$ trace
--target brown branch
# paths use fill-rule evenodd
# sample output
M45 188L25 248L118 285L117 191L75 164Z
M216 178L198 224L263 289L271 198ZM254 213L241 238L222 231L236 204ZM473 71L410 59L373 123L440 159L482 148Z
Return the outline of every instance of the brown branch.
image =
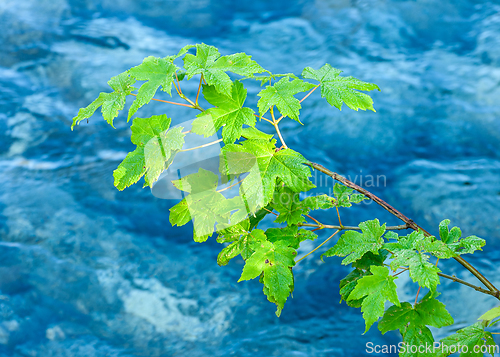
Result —
M321 224L303 223L299 223L298 226L307 227L322 227L327 229L346 230L361 230L361 228L357 226L347 226L329 225ZM411 228L406 224L405 225L393 226L388 226L384 229L389 230L403 230Z
M363 194L381 206L389 212L397 217L404 222L411 228L417 231L420 230L427 236L432 236L431 234L389 204L365 189L359 186L342 176L325 168L317 163L309 162L308 165L313 168L331 177L335 180L340 182L346 186L351 188ZM485 277L469 263L459 256L453 258L468 270L486 286L492 293L491 295L496 296L500 301L500 291Z

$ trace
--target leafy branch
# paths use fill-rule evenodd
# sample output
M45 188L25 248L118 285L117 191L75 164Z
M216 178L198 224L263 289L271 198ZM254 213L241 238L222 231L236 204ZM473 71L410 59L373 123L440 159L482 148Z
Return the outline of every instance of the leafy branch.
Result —
M218 173L202 169L173 181L173 186L185 193L184 198L170 209L170 221L173 226L181 226L193 221L193 240L203 242L216 234L218 242L224 245L216 261L222 267L238 256L245 262L239 282L258 278L269 301L276 304L278 317L294 289L293 267L339 236L337 242L320 257L343 256L342 264L351 266L353 270L340 283L340 296L350 307L361 308L366 325L365 332L376 322L381 333L398 329L405 344L422 345L434 343L434 338L428 326L439 328L453 324L452 318L438 299L440 278L448 279L500 300L500 291L482 274L461 256L481 250L487 242L476 236L462 237L459 227L449 228L450 220L443 220L439 226L439 238L434 236L389 204L369 191L319 164L311 162L287 145L279 126L282 120L289 119L300 123L301 103L320 88L321 96L332 106L341 110L344 104L352 110L374 110L372 98L364 92L380 89L377 85L341 75L341 71L327 64L316 70L307 66L302 73L302 80L292 73L272 74L244 53L221 56L217 48L204 44L185 46L175 55L162 58L148 57L139 65L110 79L108 83L113 92L102 93L73 119L72 129L83 120L90 119L99 107L104 119L111 125L125 105L126 96L134 97L127 120L133 119L131 127L131 140L135 147L113 173L115 185L120 191L144 178L144 186L152 186L177 158L178 153L203 149L216 144L222 145ZM479 322L439 341L446 346L466 345L471 347L493 345L492 332L484 330L500 322L500 308L495 308L482 315ZM369 198L405 223L388 227L375 219L348 226L342 224L340 210L361 202ZM180 126L171 127L172 120L165 114L146 118L135 117L136 113L152 101L193 109L200 112L187 130ZM439 260L452 258L457 261L483 283L486 289L440 271ZM315 186L310 180L312 168L338 181L333 187L333 196L304 194ZM418 286L414 302L399 301L395 282L405 272ZM246 105L248 94L243 82L248 79L256 79L266 86L257 95L258 113ZM303 241L316 239L323 228L336 230L313 249L297 260L297 252ZM184 148L187 134L208 137L219 135L219 139L190 148ZM315 210L334 210L338 224L324 224L312 216ZM195 99L191 99L181 90L181 82L199 76ZM159 89L172 96L172 85L180 99L188 104L154 98ZM278 226L259 230L258 225L268 214ZM270 123L276 133L267 133L256 128L261 120ZM205 110L198 103L201 96L212 106ZM397 233L408 229L414 231L403 236ZM421 289L429 291L419 302ZM232 188L238 188L238 196L230 195ZM300 100L295 96L305 93ZM138 89L133 86L142 81ZM386 309L386 302L393 304Z

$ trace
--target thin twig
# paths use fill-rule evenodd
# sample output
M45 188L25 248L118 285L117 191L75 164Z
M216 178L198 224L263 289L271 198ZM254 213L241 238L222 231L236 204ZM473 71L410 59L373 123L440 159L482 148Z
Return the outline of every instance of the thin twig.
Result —
M193 108L193 106L187 104L174 102L163 100L152 98L151 100L155 101L162 102L175 105L182 106L186 107ZM130 93L132 94L130 95L137 96L137 94Z
M337 213L338 218L340 227L344 226L342 225L340 216L339 211L337 206L335 206Z
M370 192L359 186L342 176L325 168L325 167L316 163L310 162L307 165L327 175L349 187L363 194L371 199L404 222L411 228L417 231L420 230L427 236L432 236L432 235L413 221L384 201ZM462 257L458 256L453 258L456 260L477 278L491 291L493 296L500 300L500 291L485 277L476 269Z
M220 142L224 139L218 139L220 140L213 141L209 143L195 147L181 150L178 152L184 152L193 150L206 147Z
M421 287L420 285L417 291L417 293L415 299L414 305L416 305L418 300L419 293L421 289Z
M361 228L357 226L345 226L318 224L302 223L297 224L300 226L307 227L321 227L329 229L348 230L361 230ZM388 226L384 229L389 230L403 230L411 228L406 225L400 225L398 226Z
M408 268L402 268L403 270L391 276L393 276L394 277L401 274L402 273L409 270Z
M243 181L244 179L244 178L234 184L231 185L225 188L218 190L217 189L217 193L218 191L219 193L229 189L237 185Z
M262 208L270 213L274 214L274 215L278 216L279 215L274 212L264 207L265 208Z
M322 246L325 244L338 233L341 231L339 230L338 230L334 233L322 243L319 245L314 249L301 258L295 262L296 264L311 254L317 250Z
M196 97L195 104L198 104L198 102L201 86L202 86L203 74L201 74L199 85Z
M480 287L476 286L461 279L456 277L455 275L452 276L439 272L437 274L442 277L467 286L476 290L477 291L487 294L491 295L498 298L497 294L495 292L484 289Z
M311 89L299 102L300 104L303 101L315 91L320 85L319 83L318 85ZM277 119L277 123L279 123L284 117L284 115L283 115Z
M183 94L181 89L177 74L177 72L175 72L175 75L177 83L179 94L180 95L182 95Z

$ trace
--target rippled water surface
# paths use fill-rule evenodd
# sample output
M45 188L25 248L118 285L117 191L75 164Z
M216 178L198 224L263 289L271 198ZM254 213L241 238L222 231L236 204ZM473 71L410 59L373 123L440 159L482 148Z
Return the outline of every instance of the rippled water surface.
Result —
M299 150L308 158L359 181L370 176L385 175L385 181L372 190L434 234L441 219L448 218L466 234L475 234L488 240L483 252L468 259L500 286L500 4L496 1L449 0L435 1L253 1L236 5L230 1L35 0L1 0L0 5L0 351L0 356L350 356L367 355L364 343L396 344L400 337L394 331L383 336L374 327L363 336L364 324L360 312L339 303L338 283L349 271L334 259L322 264L317 255L304 260L295 268L296 290L278 320L256 281L237 283L243 263L238 260L221 269L215 261L220 246L213 241L202 244L192 242L191 227L171 228L167 211L176 201L155 198L150 191L136 186L119 193L113 186L112 172L132 147L129 137L129 123L120 115L113 130L97 115L71 132L69 128L73 115L106 89L108 78L140 63L145 56L169 56L186 44L203 42L217 46L223 54L245 51L271 72L301 72L306 65L317 68L327 62L353 76L379 84L381 92L373 93L377 113L332 110L316 93L303 103L302 125L291 121L282 126L288 145ZM485 310L496 305L494 300L460 285L443 281L439 291L459 328L473 323ZM391 225L400 223L372 203L343 211L343 223L352 225L375 216ZM153 103L140 111L141 116L167 112L177 124L194 118L188 109ZM416 286L401 274L399 281L400 300L414 300ZM454 260L440 265L443 271L476 283ZM197 82L183 82L188 97L196 94ZM248 88L250 97L261 89L256 83ZM334 223L335 217L320 213L322 221ZM454 330L450 328L435 332L437 339ZM312 243L300 253L313 249Z

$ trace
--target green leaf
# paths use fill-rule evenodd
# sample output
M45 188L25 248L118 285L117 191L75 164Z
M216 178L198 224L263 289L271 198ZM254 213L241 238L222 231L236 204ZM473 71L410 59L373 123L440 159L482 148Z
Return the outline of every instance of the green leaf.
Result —
M214 86L203 86L203 94L206 100L217 108L211 108L202 113L197 116L192 125L192 131L197 134L207 137L212 135L223 126L222 135L225 144L231 144L241 137L243 125L247 125L251 127L255 127L256 119L253 110L243 106L246 98L247 92L242 83L238 81L234 81L232 88L231 96L227 96L218 92ZM207 123L207 120L212 122Z
M171 95L171 89L177 67L169 59L159 58L151 56L145 58L141 64L130 69L127 73L134 79L147 82L141 85L136 98L130 108L128 115L128 120L144 105L149 103L154 96L160 85L164 91Z
M172 226L179 225L177 226L182 226L188 223L192 219L186 199L184 197L184 199L170 209L170 213L169 220Z
M117 169L113 172L114 180L114 184L117 189L121 191L127 187L138 182L143 175L145 174L146 170L145 166L144 149L143 147L138 147L132 152L128 153L124 160L120 164Z
M129 76L126 72L111 78L108 82L108 84L114 91L110 93L100 93L97 99L86 107L80 109L76 117L73 118L73 122L71 128L73 131L74 126L79 124L82 120L90 118L99 107L102 107L101 111L104 119L113 127L113 119L118 116L118 112L124 108L126 96L136 89L131 85L135 83L135 80L129 77Z
M429 247L434 248L432 237L426 237L422 231L415 232L403 237L399 237L398 243L390 243L384 244L384 248L388 249L394 253L392 261L390 265L392 270L395 271L401 267L408 267L410 275L413 281L418 283L421 287L426 287L433 291L437 288L437 284L440 284L438 273L440 270L433 264L428 261L429 257L425 254L425 249Z
M401 349L399 356L402 357L436 357L437 355L434 351L433 345L434 343L434 338L430 329L425 326L417 326L413 328L408 327L403 329L403 341L404 344Z
M482 320L489 321L496 319L498 317L500 317L500 307L496 307L492 309L483 314L482 316L478 318L478 320Z
M133 152L128 154L124 161L120 164L113 174L115 180L114 184L120 191L135 183L144 175L147 184L151 186L158 178L162 171L166 170L171 162L171 158L178 150L182 149L185 134L182 133L183 127L177 127L169 130L171 120L165 115L161 115L148 118L135 118L131 127L132 133L131 140L137 147Z
M391 306L385 313L377 326L383 335L388 331L402 329L409 326L412 329L425 326L432 326L438 328L451 325L455 322L446 309L445 305L436 299L439 294L435 293L428 293L422 300L413 307L410 303L406 302L402 303L401 306Z
M315 70L310 67L306 67L302 73L302 78L313 79L319 81L321 85L321 94L323 98L326 98L329 104L336 107L340 110L344 102L350 108L357 111L358 109L375 111L373 107L373 101L369 95L358 91L370 91L376 89L380 90L378 86L372 83L364 82L352 77L343 77L339 75L342 71L332 67L328 64L326 64L318 70Z
M296 75L292 73L280 74L274 74L270 73L267 75L263 75L257 76L253 75L246 78L244 79L250 78L254 79L258 81L260 80L261 82L261 86L268 83L281 77L287 77L295 79L299 79Z
M204 241L213 234L215 225L218 223L224 227L230 224L235 224L239 222L230 222L231 211L245 210L245 217L246 213L244 202L238 197L227 199L219 192L217 192L218 180L218 176L211 172L200 168L198 172L193 174L188 175L178 180L171 181L175 187L183 191L191 193L185 199L189 213L193 221L195 241L200 242ZM177 212L178 208L175 205L171 210L171 216L170 220L172 224L178 224L175 218L172 218L173 211Z
M343 279L340 282L340 292L342 300L346 301L347 305L355 308L359 308L362 306L362 302L364 298L353 300L347 300L350 294L355 288L359 279L365 276L372 275L369 271L365 271L356 268L351 272Z
M303 229L299 230L297 226L290 225L284 228L270 228L266 230L266 235L269 241L275 243L279 241L286 243L286 245L295 249L298 249L301 242L305 240L313 240L317 238L317 235L307 230Z
M361 269L365 270L369 270L371 266L375 265L378 266L382 266L390 253L386 249L380 249L377 254L372 253L371 251L364 254L362 258L352 263L352 267Z
M280 213L274 222L278 223L282 223L286 222L291 225L300 223L306 221L304 215L307 215L311 210L320 209L327 209L334 206L335 199L332 198L326 195L314 196L310 196L301 201L300 198L300 194L291 190L286 186L284 187L277 187L270 205L275 210Z
M217 258L217 262L220 266L227 265L230 260L240 254L244 260L248 259L254 252L254 248L257 244L266 240L265 232L259 229L256 229L251 232L246 231L242 233L240 237L222 250L219 254Z
M454 351L464 351L459 355L463 357L468 356L475 356L479 357L484 355L480 352L474 352L474 347L480 350L481 346L492 346L491 351L494 351L495 343L491 334L491 333L484 330L484 326L482 322L478 322L474 324L458 331L452 335L440 340L441 345L438 349L442 350L446 349ZM495 354L491 353L492 357Z
M272 106L276 106L277 108L283 116L287 116L294 120L295 120L302 124L299 119L299 112L301 108L299 100L294 97L295 94L307 91L313 88L315 86L299 79L296 79L290 82L288 77L284 77L278 82L271 86L268 86L257 94L260 98L258 102L258 106L261 118Z
M269 142L265 140L247 140L240 144L228 144L222 148L222 154L220 171L225 174L238 174L249 172L240 185L240 194L247 202L251 213L252 213L265 206L271 201L276 185L276 179L280 178L287 187L295 192L307 191L315 186L308 179L311 175L310 169L303 164L308 162L302 155L290 149L285 149L278 151L275 150L275 141Z
M267 141L272 140L273 136L274 135L265 133L259 130L254 127L246 127L242 129L241 136L247 139L263 139Z
M190 79L197 74L202 74L208 85L213 85L218 92L231 96L231 88L232 82L230 78L225 72L230 72L244 76L249 76L255 73L261 73L265 71L261 66L251 59L251 57L243 53L239 53L228 56L221 56L216 47L205 45L207 44L196 44L196 56L187 53L184 58L184 65L188 79Z
M378 327L383 335L388 331L399 329L403 336L403 341L405 345L402 346L400 356L437 356L433 347L434 339L431 332L427 326L433 326L439 328L450 325L454 323L453 319L446 309L444 304L435 299L438 295L437 293L429 293L414 307L406 301L399 306L392 306L388 308L379 322Z
M454 227L449 231L448 225L450 224L450 220L447 219L442 221L439 225L440 239L446 244L450 251L448 255L453 256L465 254L471 254L478 250L482 250L482 247L486 244L485 240L476 236L470 236L465 238L461 238L461 231L459 227Z
M247 259L241 276L238 282L253 279L263 274L264 291L270 301L276 303L277 307L277 316L279 316L289 295L293 290L294 279L291 269L295 264L294 259L296 253L295 249L288 246L286 241L278 241L274 243L269 241L265 241L256 246L255 252Z
M297 224L305 221L303 215L309 213L309 209L303 207L299 197L299 193L293 191L286 187L278 191L274 192L273 198L271 203L271 207L280 213L274 222L278 223L282 223L286 222L291 225Z
M353 203L358 203L364 200L369 198L361 194L353 194L354 190L346 186L336 183L333 188L333 193L336 199L335 205L338 207L351 207Z
M325 252L321 257L339 256L343 257L347 256L342 262L343 266L360 259L365 253L370 252L377 255L383 244L382 234L383 235L385 231L385 223L382 227L377 219L369 221L363 222L359 224L362 232L350 231L345 232L339 239L336 245Z
M441 240L445 243L453 243L448 241L449 232L448 225L450 224L450 220L448 219L444 219L446 220L441 221L439 225L439 232Z
M398 278L389 275L389 269L385 267L371 266L371 272L373 275L364 276L357 281L357 284L353 291L348 295L348 301L364 298L361 308L366 325L365 334L373 324L380 317L384 315L384 305L387 300L400 307L400 304L396 290L396 284L393 282Z

